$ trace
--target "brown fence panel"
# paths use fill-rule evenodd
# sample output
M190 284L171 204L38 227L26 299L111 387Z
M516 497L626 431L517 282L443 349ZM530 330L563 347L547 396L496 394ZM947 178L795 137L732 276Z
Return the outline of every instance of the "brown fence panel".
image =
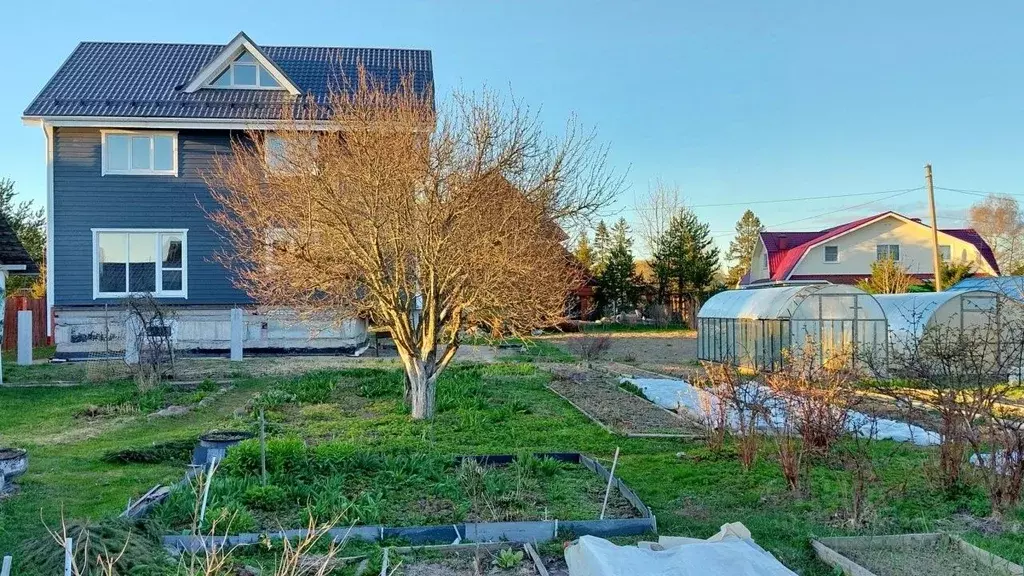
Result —
M4 318L4 331L2 345L2 350L14 350L17 346L17 312L23 310L32 310L32 317L33 347L44 346L48 344L48 339L46 335L46 303L45 298L32 298L22 295L7 296Z

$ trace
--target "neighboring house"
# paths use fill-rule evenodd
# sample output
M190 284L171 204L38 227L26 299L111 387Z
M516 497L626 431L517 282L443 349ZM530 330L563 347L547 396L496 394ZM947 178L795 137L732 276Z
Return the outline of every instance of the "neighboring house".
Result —
M150 293L174 309L172 332L179 348L217 352L229 347L229 309L253 304L247 295L234 286L231 274L213 259L216 252L226 247L205 214L216 207L202 176L215 156L229 154L232 136L244 130L275 130L284 104L312 99L324 103L331 92L346 89L362 64L371 77L391 80L410 73L421 90L433 83L431 53L425 50L320 47L258 46L242 32L226 45L81 42L24 112L24 122L40 126L45 136L47 181L47 302L58 353L66 357L101 353L117 341L121 328L106 309L132 293ZM295 323L286 318L249 316L246 325L246 349L352 349L366 340L363 322L351 322L339 327Z
M0 292L0 298L6 295L6 278L10 275L35 275L39 273L38 265L30 256L5 217L0 216Z
M933 278L932 228L919 220L890 211L816 232L762 232L752 258L750 271L740 284L754 284L771 282L823 281L839 284L852 284L870 275L872 263L879 259L891 257L905 267L911 275L921 280ZM940 255L945 262L970 263L977 276L998 276L999 270L993 252L986 242L972 229L939 229L938 236Z

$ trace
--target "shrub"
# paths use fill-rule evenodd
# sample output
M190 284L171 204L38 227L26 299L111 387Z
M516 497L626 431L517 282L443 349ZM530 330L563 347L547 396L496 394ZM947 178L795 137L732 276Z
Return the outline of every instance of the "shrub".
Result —
M200 529L204 533L214 532L218 534L232 534L252 532L257 529L257 523L251 512L243 506L236 502L231 502L225 505L208 509Z

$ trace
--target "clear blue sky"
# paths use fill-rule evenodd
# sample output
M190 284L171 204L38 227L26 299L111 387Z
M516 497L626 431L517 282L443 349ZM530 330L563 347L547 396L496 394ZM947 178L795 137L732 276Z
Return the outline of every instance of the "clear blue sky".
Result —
M15 179L20 196L44 201L43 137L38 128L23 126L19 115L79 40L102 40L224 43L242 29L259 44L416 47L432 49L437 89L442 95L455 87L504 86L543 110L544 122L555 132L573 111L612 145L611 163L629 173L630 188L615 206L630 220L635 196L642 197L655 178L678 185L691 205L861 193L921 186L923 164L934 163L937 186L1023 193L1024 116L1024 2L1014 0L981 2L849 0L705 1L582 1L340 2L304 0L300 2L238 2L40 1L6 0L0 6L4 88L0 93L0 175ZM837 214L817 215L885 196L751 205L768 227L801 219L784 228L814 229L883 209L896 209L912 216L925 216L924 192L915 192ZM964 209L977 197L939 190L940 225L963 226ZM724 243L744 206L696 208Z

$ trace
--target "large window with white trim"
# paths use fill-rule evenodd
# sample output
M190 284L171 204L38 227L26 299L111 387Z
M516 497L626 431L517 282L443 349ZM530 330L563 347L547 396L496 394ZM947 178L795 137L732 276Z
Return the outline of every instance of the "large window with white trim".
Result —
M94 241L94 298L122 297L132 294L150 293L158 297L187 297L187 230L133 230L101 229L93 231Z
M177 134L173 132L154 132L104 131L102 137L102 174L109 175L177 175Z

